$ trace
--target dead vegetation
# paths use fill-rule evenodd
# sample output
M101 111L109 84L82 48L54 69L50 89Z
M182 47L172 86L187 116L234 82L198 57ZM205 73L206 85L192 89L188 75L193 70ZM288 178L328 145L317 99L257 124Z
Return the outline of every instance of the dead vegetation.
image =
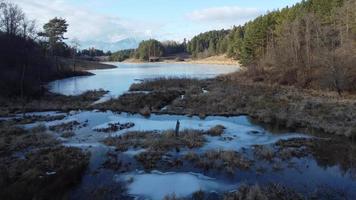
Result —
M224 132L225 129L227 129L223 126L221 125L217 125L213 127L207 131L207 134L211 136L221 136Z
M47 93L39 98L35 99L28 99L23 106L23 100L18 98L11 99L7 98L0 98L0 104L2 105L0 108L0 116L7 116L11 114L17 114L27 112L54 111L52 110L67 112L73 110L91 109L94 102L98 100L107 93L107 91L101 90L96 90L92 91L88 91L80 95L76 96L68 96L50 93Z
M192 86L200 85L201 83L202 82L197 79L181 78L172 78L168 79L164 78L158 78L154 79L147 79L140 83L131 84L130 91L155 91L160 90L165 88L169 88L173 90L178 90L176 91L184 92L184 91Z
M138 112L145 107L151 112L196 115L204 117L210 115L237 115L246 114L259 121L279 127L285 127L291 129L308 129L309 132L318 131L352 137L355 131L353 129L356 123L356 102L354 96L346 96L340 97L335 93L322 93L312 90L305 90L288 87L256 83L239 75L234 74L220 77L210 80L192 80L191 82L186 79L162 79L144 82L133 86L135 90L144 89L152 92L148 94L127 94L106 104L102 108L134 112ZM179 94L184 94L184 99L179 95L170 95L172 90L179 91ZM162 103L160 96L167 96L171 96L168 101ZM150 100L146 103L145 95L150 96ZM207 89L209 93L203 93L201 88ZM157 96L152 95L158 92L161 95ZM123 99L127 99L125 104L122 103ZM160 111L165 105L166 109Z
M275 155L275 151L272 147L260 145L255 145L253 148L254 156L260 159L266 160L268 161L272 161L274 159Z
M94 129L95 131L100 132L108 133L115 132L126 129L128 129L134 126L135 124L130 122L128 123L120 124L120 122L115 122L117 123L109 123L108 126L109 127L101 128Z
M57 198L63 196L68 189L80 180L82 174L88 163L88 155L81 152L81 150L75 148L55 147L50 147L26 154L25 159L13 159L15 158L2 159L0 166L1 182L0 195L1 199L44 199Z
M127 112L131 112L140 113L145 116L149 116L153 112L158 112L164 107L169 104L175 99L179 97L182 93L176 90L168 90L164 91L158 91L147 93L127 93L122 95L117 99L110 100L94 107L103 110L115 110Z
M166 131L161 133L153 132L130 132L118 137L111 137L107 138L103 141L106 145L113 146L119 151L126 151L130 148L138 149L138 148L147 150L135 156L135 159L141 163L145 169L154 169L161 160L163 156L167 154L170 151L179 151L186 148L190 149L202 147L205 142L204 134L202 131L192 130L183 130L177 137L174 131ZM180 163L170 160L173 164L174 165Z
M72 131L81 124L77 121L69 121L71 122L66 122L56 125L51 126L50 125L49 130L61 133L64 132Z
M111 151L109 151L106 155L107 158L103 164L103 167L106 169L110 169L121 173L126 172L130 170L132 170L131 162L127 162L122 159L121 160L120 154L117 154L117 152Z
M184 159L190 161L196 167L207 171L212 170L220 171L224 171L225 173L234 174L240 169L241 170L247 170L251 167L252 163L253 162L244 157L241 153L233 151L214 150L210 150L202 154L197 154L193 152L191 152L187 153L184 157Z
M158 150L150 150L143 152L137 155L135 155L135 159L141 163L143 165L144 169L157 169L158 165L158 163L162 160L162 156L165 155L166 152Z
M304 196L290 189L280 185L276 184L270 184L266 186L252 185L241 184L236 192L227 193L223 199L226 200L259 200L291 200L289 199L297 200L301 200L305 199Z
M115 146L119 151L127 151L130 147L135 148L151 149L151 150L167 152L167 151L174 150L182 148L189 148L189 149L201 147L205 142L204 135L202 131L192 130L182 130L177 137L174 131L166 131L161 133L153 132L129 132L121 136L116 137L112 137L106 138L103 142L107 145L111 146Z
M9 126L5 123L0 124L0 156L10 156L14 153L20 151L24 151L26 152L31 149L45 147L49 145L57 145L58 143L54 138L44 132L44 128L41 126L35 128L28 132L20 128L13 126Z
M31 115L26 115L20 118L17 118L13 119L14 123L19 124L28 124L38 122L47 122L52 121L61 120L65 118L65 115Z
M79 181L89 161L89 155L76 148L67 148L59 145L58 141L46 133L46 128L42 126L36 127L28 131L14 126L8 126L6 122L2 122L0 128L0 199L43 199L64 198L68 190Z

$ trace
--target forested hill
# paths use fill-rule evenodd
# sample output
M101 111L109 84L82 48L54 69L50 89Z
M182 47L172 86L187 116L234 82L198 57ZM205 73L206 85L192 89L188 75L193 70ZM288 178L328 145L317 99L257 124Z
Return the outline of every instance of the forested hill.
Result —
M224 30L204 33L193 38L188 44L188 50L195 56L218 54L225 54L238 60L249 69L250 74L257 80L266 80L288 85L296 85L305 88L328 88L341 92L345 90L355 91L356 81L356 5L356 0L307 0L290 7L270 12L251 21L242 26L235 27L229 31Z
M226 38L230 31L228 30L213 30L215 31L211 31L204 33L202 33L192 38L189 42L187 46L187 48L188 52L192 54L193 57L205 57L224 53L226 52L228 44L229 41Z

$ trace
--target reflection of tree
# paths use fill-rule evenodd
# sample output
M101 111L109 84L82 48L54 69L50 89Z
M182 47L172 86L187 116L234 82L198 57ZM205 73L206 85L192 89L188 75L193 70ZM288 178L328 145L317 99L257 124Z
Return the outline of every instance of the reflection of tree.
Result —
M351 161L350 174L352 178L352 179L356 180L356 172L355 159L356 153L355 155L356 151L355 146L356 146L355 139L355 134L353 134L352 137L351 144L352 142L351 148L352 148L350 156L351 156Z
M304 152L301 154L295 154L301 157L308 155L312 155L319 167L326 169L330 167L338 166L344 176L348 174L353 178L356 178L356 168L355 164L356 160L356 152L355 143L349 140L345 139L338 138L324 139L310 139L301 138L295 139L281 141L276 144L284 149L296 151L293 153Z
M354 156L356 153L355 145L350 141L341 139L334 139L330 140L317 140L314 145L311 146L311 152L317 161L318 165L325 167L339 166L344 175L350 172L350 176L355 177L356 173L355 165L354 164L356 160Z

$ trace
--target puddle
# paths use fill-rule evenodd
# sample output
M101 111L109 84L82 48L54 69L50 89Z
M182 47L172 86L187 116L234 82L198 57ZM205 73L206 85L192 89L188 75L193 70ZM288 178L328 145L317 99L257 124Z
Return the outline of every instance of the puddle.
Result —
M168 172L164 173L157 171L153 171L150 173L140 173L117 176L116 179L119 181L125 180L129 182L128 187L128 193L133 196L149 199L155 200L156 199L163 199L168 195L175 195L179 198L183 197L187 197L198 191L204 191L208 193L212 192L225 191L234 188L234 186L229 186L214 179L201 174L191 173L182 173Z

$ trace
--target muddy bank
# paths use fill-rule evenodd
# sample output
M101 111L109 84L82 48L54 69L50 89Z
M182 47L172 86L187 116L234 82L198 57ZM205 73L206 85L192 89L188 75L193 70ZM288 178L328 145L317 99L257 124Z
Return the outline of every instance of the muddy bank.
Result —
M283 87L251 83L245 80L232 80L227 76L214 79L204 80L176 79L159 79L132 85L130 91L135 91L135 93L128 93L120 97L94 107L101 109L110 109L119 111L138 112L147 114L152 113L168 113L194 115L198 115L202 117L210 115L222 115L226 116L246 114L259 121L291 129L296 129L305 128L310 132L317 131L350 137L356 136L356 101L353 96L339 97L335 94L324 94L320 92L301 90L289 87Z

